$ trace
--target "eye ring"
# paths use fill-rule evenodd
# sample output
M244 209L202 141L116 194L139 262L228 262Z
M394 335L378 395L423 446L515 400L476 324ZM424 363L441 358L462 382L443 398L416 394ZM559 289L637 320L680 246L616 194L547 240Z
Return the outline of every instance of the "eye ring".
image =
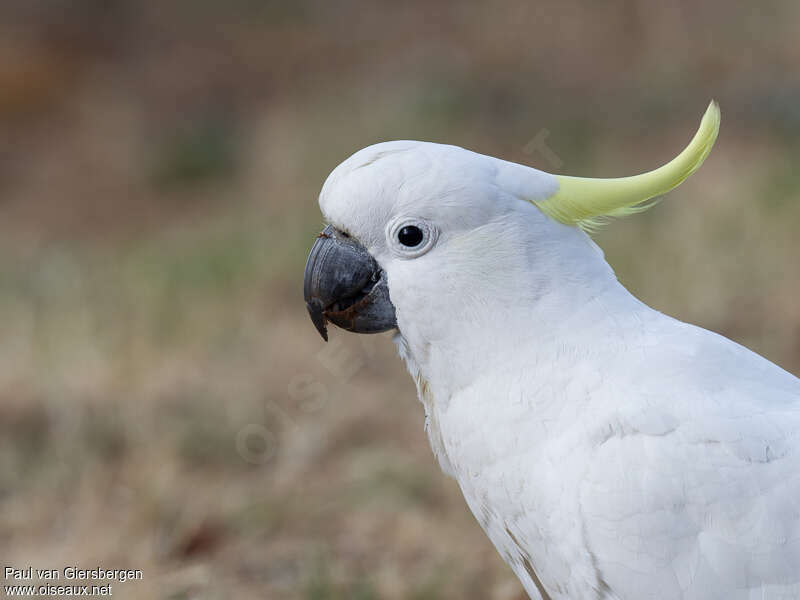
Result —
M428 222L417 218L401 217L392 222L387 229L387 235L389 246L398 257L410 259L423 255L432 248L438 237L438 230Z

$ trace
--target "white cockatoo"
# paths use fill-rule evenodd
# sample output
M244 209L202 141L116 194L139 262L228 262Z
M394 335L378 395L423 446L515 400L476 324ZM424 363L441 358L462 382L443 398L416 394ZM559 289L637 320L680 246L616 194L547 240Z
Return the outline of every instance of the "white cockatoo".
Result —
M327 340L326 321L355 332L397 331L395 341L415 382L426 413L426 430L442 470L456 478L471 511L532 599L800 600L800 379L721 335L672 319L637 300L621 284L586 231L607 216L620 216L643 209L643 203L674 188L700 166L716 139L720 116L712 101L692 142L678 157L656 171L620 179L589 179L555 175L452 146L412 141L385 142L365 148L341 163L326 180L319 201L328 224L314 245L306 267L304 296L314 324Z

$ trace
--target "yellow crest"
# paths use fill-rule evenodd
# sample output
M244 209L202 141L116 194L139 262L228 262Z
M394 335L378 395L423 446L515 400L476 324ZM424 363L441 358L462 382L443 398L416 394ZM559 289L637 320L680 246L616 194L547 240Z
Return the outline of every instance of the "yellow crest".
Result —
M590 230L598 226L604 217L620 217L646 210L654 203L642 204L648 200L666 193L679 185L700 167L709 153L717 137L721 118L718 103L711 101L702 119L698 130L688 146L672 161L655 170L635 176L620 178L585 178L556 175L559 185L558 191L547 199L534 202L545 214L562 223L578 226Z

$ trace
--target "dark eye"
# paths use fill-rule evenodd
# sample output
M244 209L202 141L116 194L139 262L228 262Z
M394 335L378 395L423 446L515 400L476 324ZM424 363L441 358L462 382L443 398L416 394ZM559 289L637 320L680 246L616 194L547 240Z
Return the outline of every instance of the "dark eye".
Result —
M437 242L439 231L434 225L422 218L411 216L402 215L389 222L386 231L386 238L389 247L393 252L395 256L401 259L412 259L421 256L429 251Z
M414 247L419 245L423 241L424 235L420 228L412 225L407 225L400 229L397 234L398 241L405 246L410 247Z

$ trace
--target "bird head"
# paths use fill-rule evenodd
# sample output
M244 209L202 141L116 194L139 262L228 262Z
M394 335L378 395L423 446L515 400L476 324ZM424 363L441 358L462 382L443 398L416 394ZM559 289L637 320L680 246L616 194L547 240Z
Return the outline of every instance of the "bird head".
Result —
M318 201L328 224L313 245L305 270L304 295L311 320L327 341L327 322L357 333L374 333L397 328L419 351L440 343L462 348L466 339L480 329L490 333L501 328L525 334L524 322L562 319L616 277L587 233L604 218L622 216L648 208L646 202L676 187L701 165L717 137L720 109L712 102L703 118L699 130L685 150L663 167L641 175L612 179L593 179L555 175L453 146L413 141L384 142L362 149L340 164L326 180ZM481 335L475 339L491 340L491 335Z

